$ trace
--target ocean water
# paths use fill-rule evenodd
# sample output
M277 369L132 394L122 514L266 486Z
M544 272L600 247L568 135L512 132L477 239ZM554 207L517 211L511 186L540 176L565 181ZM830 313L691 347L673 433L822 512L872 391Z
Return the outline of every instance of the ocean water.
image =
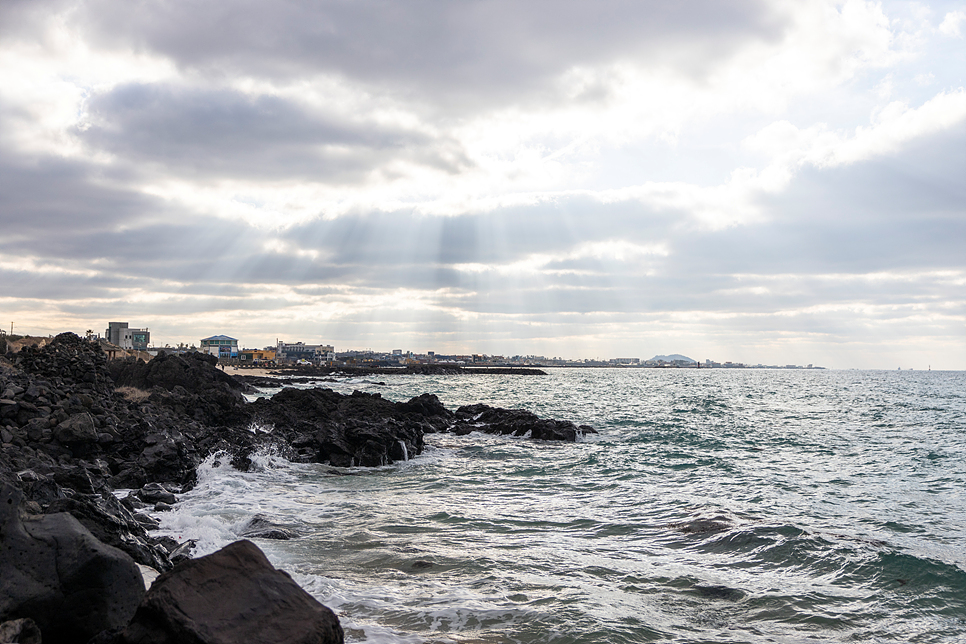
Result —
M216 457L204 464L197 489L183 495L175 511L158 515L166 532L180 539L196 539L202 555L233 541L247 520L258 513L300 532L301 539L257 542L271 560L339 615L350 642L397 643L882 642L966 642L966 372L553 369L548 376L386 376L325 384L339 391L377 391L394 401L435 392L447 407L483 402L592 425L601 433L574 444L547 443L512 437L428 435L424 454L378 470L293 464L271 454L261 454L255 471L241 474Z

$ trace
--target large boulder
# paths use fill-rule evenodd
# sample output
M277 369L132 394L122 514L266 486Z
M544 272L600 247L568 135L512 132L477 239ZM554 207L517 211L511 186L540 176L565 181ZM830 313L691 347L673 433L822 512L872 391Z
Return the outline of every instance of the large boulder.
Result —
M213 554L184 562L157 578L131 622L118 638L117 644L233 644L237 643L340 644L344 641L343 631L336 616L295 583L288 574L273 567L262 552L251 541L238 541Z
M170 569L172 565L164 548L154 543L149 537L144 524L150 525L151 519L142 515L140 520L112 494L102 495L77 495L72 498L58 499L51 502L45 511L49 514L65 511L78 520L95 538L128 554L136 563L148 566L162 571Z
M20 515L21 491L6 484L0 492L0 621L31 618L41 630L45 644L84 642L103 631L121 628L130 620L144 595L143 581L138 567L128 555L99 541L71 515L64 513L51 514L23 521Z

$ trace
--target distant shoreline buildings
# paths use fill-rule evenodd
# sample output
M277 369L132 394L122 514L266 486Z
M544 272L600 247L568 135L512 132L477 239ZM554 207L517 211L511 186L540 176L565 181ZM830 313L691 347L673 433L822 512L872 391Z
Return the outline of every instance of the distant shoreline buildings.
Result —
M277 340L275 345L259 349L241 348L238 339L220 333L199 340L198 346L181 344L176 347L152 347L150 330L130 328L127 322L109 322L104 339L122 349L140 351L155 355L160 351L175 353L198 351L217 357L222 363L240 366L270 366L292 364L386 367L425 364L442 364L503 367L592 367L686 369L793 369L798 370L825 369L821 366L788 364L782 365L755 364L705 359L703 363L680 354L660 355L644 360L634 357L624 357L604 359L570 359L532 355L442 354L431 351L421 354L396 348L386 352L367 350L349 350L337 352L331 344L308 344L302 341L288 342Z

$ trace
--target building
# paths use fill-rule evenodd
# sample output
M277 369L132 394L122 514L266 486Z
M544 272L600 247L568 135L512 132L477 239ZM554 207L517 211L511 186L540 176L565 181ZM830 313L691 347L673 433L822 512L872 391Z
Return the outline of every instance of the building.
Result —
M333 345L308 345L302 342L291 343L287 343L279 341L276 347L276 360L279 362L293 362L304 361L316 363L334 361L336 356Z
M276 351L272 349L254 350L244 349L239 352L238 357L240 362L246 364L261 364L274 362L276 358Z
M221 358L229 359L238 357L238 340L225 335L216 335L200 340L200 351Z
M111 343L123 349L133 349L143 351L147 350L150 343L150 333L148 329L129 328L127 322L109 322L109 326L105 331L105 338Z

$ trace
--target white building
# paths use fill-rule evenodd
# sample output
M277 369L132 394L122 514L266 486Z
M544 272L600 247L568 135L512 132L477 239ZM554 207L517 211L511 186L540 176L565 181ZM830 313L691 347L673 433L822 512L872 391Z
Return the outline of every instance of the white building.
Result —
M111 343L124 349L134 349L142 351L146 351L150 343L150 334L149 329L129 328L127 322L109 322L109 326L105 331L105 338Z
M276 360L279 362L296 362L302 360L315 363L326 362L335 360L335 355L334 346L330 345L308 345L302 342L290 343L279 341L276 347Z

